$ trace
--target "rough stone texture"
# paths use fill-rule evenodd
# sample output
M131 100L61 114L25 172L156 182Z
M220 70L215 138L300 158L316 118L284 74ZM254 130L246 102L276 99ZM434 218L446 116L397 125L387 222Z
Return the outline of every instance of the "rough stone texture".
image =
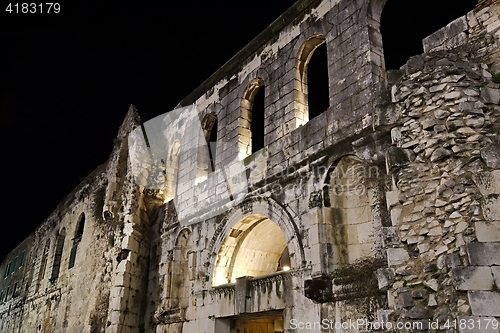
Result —
M388 262L389 266L393 266L400 265L404 263L410 258L407 251L405 249L399 248L396 248L392 249L388 249L387 252Z
M481 150L481 156L485 162L487 166L487 167L497 169L500 167L500 143L497 138L497 140L492 141L494 142L482 149Z
M491 316L500 317L500 293L496 292L486 291L468 291L468 298L471 306L472 314L475 316Z
M469 258L470 265L485 266L500 265L500 256L498 255L500 250L500 243L469 243L467 246L467 251Z
M452 270L452 275L455 282L456 288L459 290L491 290L494 285L491 268L489 267L482 267L473 266L469 267L457 267Z
M174 120L165 115L155 120L169 130L145 145L136 110L132 106L121 128L109 160L77 187L54 212L22 243L3 260L1 268L5 275L0 282L0 330L7 332L187 332L278 331L291 332L290 319L306 322L334 319L344 321L380 315L391 321L451 320L472 314L481 319L500 316L499 271L500 174L497 152L500 112L500 87L491 74L500 71L499 3L486 4L458 19L424 40L425 54L413 56L400 71L385 74L380 19L384 1L312 0L299 2L179 104ZM330 107L313 118L308 106L307 64L315 47L327 43ZM252 102L256 91L265 84L264 148L255 152L251 145ZM214 161L204 143L216 124L218 144ZM194 138L183 138L181 129L194 121L200 127ZM168 148L157 162L152 156L157 139ZM247 183L246 192L233 198L238 185Z
M475 225L477 238L479 242L500 242L500 222L476 222Z

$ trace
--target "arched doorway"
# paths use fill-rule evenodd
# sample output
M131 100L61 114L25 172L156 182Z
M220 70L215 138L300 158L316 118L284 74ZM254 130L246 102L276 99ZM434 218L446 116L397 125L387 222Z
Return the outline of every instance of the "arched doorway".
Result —
M220 246L213 275L213 286L234 282L237 277L248 276L256 277L277 272L277 271L290 269L290 259L288 254L287 243L284 233L278 225L266 216L261 214L251 214L243 218L232 227Z

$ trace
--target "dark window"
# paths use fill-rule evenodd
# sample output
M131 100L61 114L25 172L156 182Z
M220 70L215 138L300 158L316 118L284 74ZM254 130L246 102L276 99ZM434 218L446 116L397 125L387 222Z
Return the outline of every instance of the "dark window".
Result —
M65 234L65 229L63 229L60 233L57 240L56 245L51 275L50 279L53 283L58 278L60 270L61 261L64 244Z
M23 250L20 256L19 263L19 267L22 267L24 259L25 254L25 250L24 252Z
M36 291L38 291L40 287L45 274L46 264L47 266L48 255L50 247L50 240L48 240L45 247L44 251L42 255L37 281L36 287Z
M215 171L215 161L216 155L217 141L218 121L216 118L215 120L209 134L208 141L207 143L209 148L209 153L210 161L209 172L212 171L212 172Z
M208 175L215 170L217 141L218 121L217 117L215 113L210 113L205 116L201 122L201 126L203 131L203 135L199 137L197 157L197 182L202 182L207 179Z
M11 273L13 273L15 271L18 258L19 257L15 257L14 261L13 262Z
M75 262L77 249L78 243L74 244L71 250L70 256L69 260L68 269L70 269L75 266L74 265Z
M253 101L252 112L252 117L250 125L252 138L252 154L258 151L264 147L264 114L265 116L264 108L265 86L261 85L258 89Z
M79 218L77 225L74 239L79 241L83 235L85 226L85 215L86 214L82 213Z
M10 273L11 263L10 261L6 267L4 274L4 278L7 278Z
M328 63L326 43L323 43L314 50L307 67L308 102L309 110L309 120L313 119L328 109L329 105L329 91L328 68Z

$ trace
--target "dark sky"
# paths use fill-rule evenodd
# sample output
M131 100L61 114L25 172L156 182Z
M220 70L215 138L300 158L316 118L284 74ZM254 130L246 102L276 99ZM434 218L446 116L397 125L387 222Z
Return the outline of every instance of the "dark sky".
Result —
M130 104L137 105L143 121L167 112L228 60L291 5L295 0L251 1L211 1L157 1L152 4L122 1L93 1L60 3L60 13L29 14L5 12L8 2L3 2L0 15L0 136L3 190L1 225L0 258L25 237L51 213L62 199L87 175L108 158L112 148L113 140ZM389 69L399 67L410 55L422 53L420 39L475 7L475 0L389 0L383 15L382 26Z

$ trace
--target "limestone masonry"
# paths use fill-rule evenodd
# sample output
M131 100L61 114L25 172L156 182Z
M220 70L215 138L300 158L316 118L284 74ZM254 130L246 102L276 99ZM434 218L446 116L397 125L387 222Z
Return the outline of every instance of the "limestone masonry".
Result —
M148 163L156 138L149 137L143 146L131 144L143 130L136 108L131 106L120 129L111 156L79 185L32 234L3 259L0 268L0 332L176 332L259 333L288 332L499 332L500 306L500 2L480 0L475 8L423 40L424 54L412 56L400 70L385 70L380 20L386 0L300 0L177 106L194 111L200 125L196 149L187 149L180 132L187 118L183 113L167 124L176 130L165 132L164 158ZM323 66L324 72L312 73L316 62ZM235 173L231 163L236 160L242 168ZM207 142L217 142L210 151Z

